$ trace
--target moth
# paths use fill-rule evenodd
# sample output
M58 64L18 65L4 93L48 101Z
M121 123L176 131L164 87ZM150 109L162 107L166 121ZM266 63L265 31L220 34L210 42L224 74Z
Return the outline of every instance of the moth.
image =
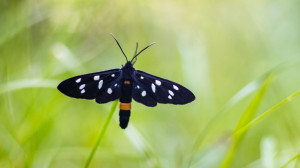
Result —
M135 70L133 67L137 60L137 56L149 47L156 43L151 43L139 52L137 52L138 48L138 42L136 45L135 53L131 61L128 61L127 57L119 43L113 34L111 34L122 52L126 59L126 64L120 69L115 69L76 76L63 81L57 86L58 90L69 97L81 99L95 99L96 103L102 104L119 99L120 102L119 107L119 117L120 127L124 130L127 126L130 118L132 97L135 101L150 107L155 107L157 103L181 105L189 103L196 99L195 98L194 94L189 90L183 86L174 82L150 74L139 70Z

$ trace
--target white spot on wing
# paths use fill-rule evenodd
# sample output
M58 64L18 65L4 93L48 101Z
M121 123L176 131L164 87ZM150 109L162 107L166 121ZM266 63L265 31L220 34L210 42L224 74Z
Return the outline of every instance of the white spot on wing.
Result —
M79 78L74 82L79 83L80 83L81 79L82 78Z
M156 90L156 87L152 82L151 87L154 94Z
M112 93L112 89L110 88L108 88L107 93L110 94Z
M85 84L81 84L83 85L80 85L79 89L81 90L82 89L85 87Z
M142 77L141 75L140 79L144 79L143 75Z
M155 80L156 85L160 86L161 85L161 81L157 80Z
M172 99L171 95L168 95L168 98L171 99Z
M168 90L169 94L172 96L174 96L174 93L170 90Z
M146 97L146 91L144 91L146 90L142 91L141 95L144 97L145 95Z
M98 84L98 88L101 89L103 84L103 80L100 80Z
M117 87L119 85L117 83L113 86Z
M179 88L175 85L173 85L173 87L175 90L179 90Z
M141 86L137 85L137 88L140 89L140 87Z
M115 77L115 74L112 74L111 77Z
M100 78L99 74L98 76L97 74L95 77L94 75L94 80L99 80Z
M85 93L85 89L82 89L81 92L82 94Z

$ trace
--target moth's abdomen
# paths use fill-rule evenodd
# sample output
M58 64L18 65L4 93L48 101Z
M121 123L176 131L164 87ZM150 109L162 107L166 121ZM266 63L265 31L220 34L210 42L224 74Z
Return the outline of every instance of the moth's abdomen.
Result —
M119 118L120 122L120 127L123 129L125 129L127 126L129 122L130 114L131 107L131 103L120 103L120 111L119 115L120 119Z
M131 81L127 80L124 80L122 86L120 101L120 110L119 114L120 120L119 118L120 123L120 127L123 129L125 129L127 126L129 122L131 106L132 96L132 85Z

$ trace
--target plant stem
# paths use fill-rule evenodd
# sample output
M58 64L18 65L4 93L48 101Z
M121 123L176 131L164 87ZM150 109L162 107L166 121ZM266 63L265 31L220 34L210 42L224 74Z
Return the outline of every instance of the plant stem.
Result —
M102 129L96 142L89 156L87 162L86 160L85 168L88 168L94 155L95 154L100 143L105 133L110 122L114 112L117 106L118 102L119 101L114 101L111 108L107 118Z

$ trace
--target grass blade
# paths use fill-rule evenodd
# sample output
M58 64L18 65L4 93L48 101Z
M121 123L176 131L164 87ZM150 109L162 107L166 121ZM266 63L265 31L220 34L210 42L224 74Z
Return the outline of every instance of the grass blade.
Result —
M197 137L191 150L192 152L190 159L188 164L190 165L194 164L191 162L195 162L198 149L200 148L204 141L207 136L208 138L209 133L213 131L218 124L215 124L225 115L226 115L230 108L231 108L246 97L257 90L260 89L264 82L268 77L270 73L268 73L249 83L242 88L229 99L229 100L220 111L220 112L215 115L208 123L203 130Z
M235 131L247 124L247 123L251 121L255 114L261 102L267 88L273 80L274 76L272 74L265 82L264 84L259 91L255 97L254 97L249 105L243 114L239 122L236 127Z
M88 168L99 145L101 141L102 140L105 133L110 122L118 103L118 101L114 101L111 108L107 118L102 129L96 142L89 156L87 162L86 160L85 168Z
M245 132L255 124L272 113L273 112L282 106L291 101L295 98L300 95L300 90L296 92L286 98L279 103L269 109L253 120L247 124L240 128L234 132L234 136L238 136L244 133Z
M5 84L0 85L0 94L4 94L3 93L12 91L25 88L43 87L46 88L56 88L59 81L57 80L45 79L39 78L35 78L37 79L27 79L10 82L9 82Z
M252 100L247 108L244 112L239 122L236 127L234 132L235 132L252 120L252 119L257 111L259 106L266 91L266 90L270 84L273 80L274 76L272 75L270 75L262 86L258 92ZM234 139L233 144L229 150L223 162L220 167L225 168L229 167L236 151L244 136L246 132L243 133L233 137L235 138Z
M153 151L153 148L137 129L131 124L129 123L128 127L125 131L125 133L128 138L134 147L141 153L149 160L149 165L150 163L152 167L162 167L159 159L155 154Z
M300 153L297 154L297 155L293 157L289 160L282 166L280 167L282 168L286 168L290 163L294 161L300 157Z

